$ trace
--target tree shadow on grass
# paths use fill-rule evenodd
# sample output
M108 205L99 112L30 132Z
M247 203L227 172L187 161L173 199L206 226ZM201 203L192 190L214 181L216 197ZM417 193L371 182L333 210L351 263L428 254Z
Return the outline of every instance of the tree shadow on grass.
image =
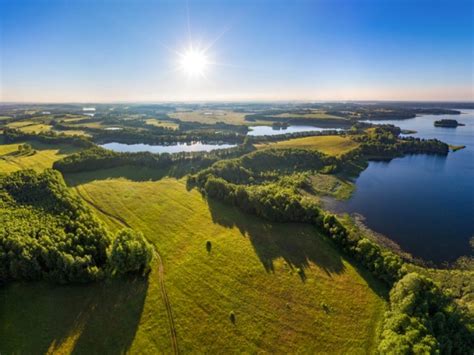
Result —
M345 268L340 251L333 241L319 232L315 227L308 224L286 223L272 223L260 218L242 212L237 209L214 200L207 199L213 222L228 228L237 227L242 235L249 238L256 253L267 272L274 272L274 259L283 258L290 267L297 271L303 282L306 278L305 269L308 268L310 262L325 271L328 276L344 272ZM372 291L383 299L388 299L388 287L376 278L364 267L350 257L344 257L354 266L358 274L365 280Z
M243 213L234 208L213 200L209 198L208 203L213 222L228 228L237 227L242 235L249 239L259 259L267 272L274 272L274 261L279 258L283 258L290 268L297 271L303 282L306 278L305 270L313 263L326 272L328 276L344 272L345 267L339 254L326 240L319 236L315 228L307 224L287 223L271 223L260 218Z
M3 323L0 327L0 353L54 353L59 351L76 354L89 354L96 353L119 354L127 352L133 341L142 313L148 287L148 280L144 278L117 280L82 285L64 286L56 286L41 282L12 284L0 291L0 311Z
M124 178L128 180L139 182L148 181L157 181L167 177L171 177L179 179L190 173L194 172L195 167L193 164L183 163L176 163L170 167L161 169L136 166L123 166L112 168L76 173L68 173L63 175L68 185L72 187L98 180L104 180L118 178Z

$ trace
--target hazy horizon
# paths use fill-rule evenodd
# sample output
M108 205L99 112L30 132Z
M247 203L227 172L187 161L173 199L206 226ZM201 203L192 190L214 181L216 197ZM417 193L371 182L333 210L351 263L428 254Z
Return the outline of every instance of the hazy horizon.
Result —
M41 1L14 1L0 0L0 102L31 103L131 102L342 101L474 101L473 3L469 1L374 1L298 1L290 4L280 1L148 1Z

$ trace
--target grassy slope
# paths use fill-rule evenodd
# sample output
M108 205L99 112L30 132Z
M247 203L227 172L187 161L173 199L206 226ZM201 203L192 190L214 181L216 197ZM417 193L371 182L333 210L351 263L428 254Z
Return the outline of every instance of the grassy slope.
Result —
M8 173L22 169L31 168L40 171L46 168L52 167L53 162L73 153L78 151L78 148L64 145L51 145L34 142L26 142L32 145L33 149L37 152L33 155L27 156L16 156L10 155L18 150L18 145L23 143L5 144L0 139L0 172Z
M310 137L298 138L266 144L258 145L257 148L265 148L269 147L274 148L293 148L314 149L329 155L339 155L350 151L358 146L358 144L349 138L338 136L314 136Z
M216 203L207 204L198 192L186 190L184 181L166 178L158 181L136 182L120 178L88 182L95 175L80 174L68 177L83 196L105 212L100 214L113 229L121 224L107 215L119 216L134 228L141 230L156 246L163 258L165 270L165 281L175 320L179 347L183 351L270 351L274 352L305 351L364 353L366 348L373 350L378 326L386 303L374 290L380 291L380 287L366 273L362 274L338 254L336 250L309 226L292 224L271 224ZM56 289L39 284L9 286L1 295L2 312L7 320L0 337L9 340L6 349L13 349L15 344L25 349L33 343L40 348L56 347L57 351L74 349L86 352L96 346L99 338L110 343L118 336L120 349L150 353L170 351L169 327L159 288L156 264L146 286L140 285L137 303L128 295L137 291L126 282L113 284L116 290L101 289L100 284L92 287L70 287ZM95 295L98 288L117 305L117 309ZM55 314L54 306L69 303L62 315ZM131 309L119 305L122 298L135 303ZM39 313L34 322L29 322L29 311ZM236 313L236 325L229 321L229 311ZM206 252L206 240L212 241L212 252ZM303 269L305 280L296 272L296 268ZM117 320L116 324L108 319L109 312ZM327 314L322 306L323 302L330 307ZM90 304L97 304L97 312L90 309Z

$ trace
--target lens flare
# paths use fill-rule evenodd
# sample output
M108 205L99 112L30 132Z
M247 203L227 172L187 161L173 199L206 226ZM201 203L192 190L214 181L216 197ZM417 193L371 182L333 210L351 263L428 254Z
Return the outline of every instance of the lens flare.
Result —
M193 49L189 49L180 55L180 59L179 66L182 71L188 75L192 77L198 76L202 76L204 75L209 63L208 59L204 51L197 50Z

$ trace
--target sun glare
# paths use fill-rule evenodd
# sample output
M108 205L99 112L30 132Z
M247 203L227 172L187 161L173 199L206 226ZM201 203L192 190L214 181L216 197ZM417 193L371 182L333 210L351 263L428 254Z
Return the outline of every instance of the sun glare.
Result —
M202 51L191 49L181 54L180 62L180 67L183 72L190 76L203 76L209 63L206 54Z

